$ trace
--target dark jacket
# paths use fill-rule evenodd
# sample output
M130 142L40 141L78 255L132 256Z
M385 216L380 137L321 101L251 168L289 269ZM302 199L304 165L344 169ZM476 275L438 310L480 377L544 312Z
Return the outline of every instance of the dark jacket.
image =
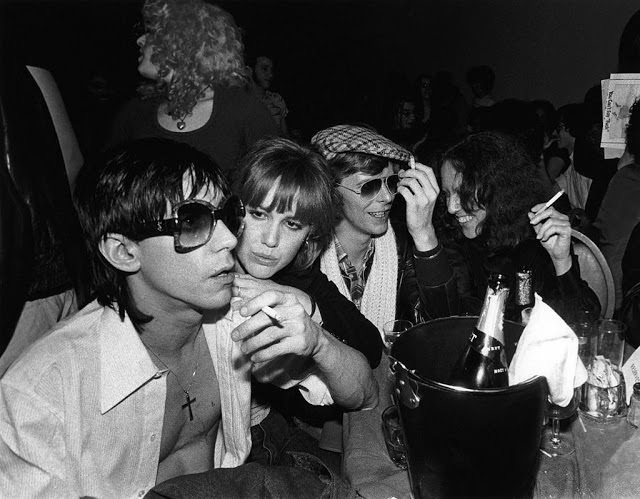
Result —
M557 276L549 254L536 239L526 239L513 248L506 247L491 251L487 247L483 238L480 236L473 240L466 239L453 243L447 243L447 257L456 277L458 302L450 304L454 313L476 315L480 312L486 291L488 278L491 273L497 272L505 275L510 283L510 288L514 290L515 274L521 268L531 269L533 276L533 288L565 321L571 322L579 311L591 311L595 317L600 316L600 306L598 298L585 281L580 278L578 259L572 254L573 263L571 269L561 276ZM513 320L519 320L514 300L515 293L511 292L508 299L505 316Z
M640 346L640 223L635 226L631 234L622 262L622 273L623 299L620 311L620 319L624 321L627 326L626 337L630 344L635 347Z

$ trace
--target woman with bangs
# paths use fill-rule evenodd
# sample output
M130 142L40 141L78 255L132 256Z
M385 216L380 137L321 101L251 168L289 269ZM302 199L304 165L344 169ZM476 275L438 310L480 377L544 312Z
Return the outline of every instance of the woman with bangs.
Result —
M142 9L144 32L136 41L139 48L138 69L139 74L154 83L141 85L139 89L140 96L125 104L116 117L112 129L110 144L116 144L125 140L154 136L186 143L205 153L218 164L227 176L231 176L238 160L257 139L269 135L277 135L277 130L267 109L249 90L243 55L244 47L240 32L231 15L219 7L200 0L146 0Z
M581 277L577 259L571 249L571 228L568 217L552 207L544 209L544 204L552 194L541 182L536 172L536 167L520 144L510 136L495 132L484 132L471 135L445 152L441 160L440 177L444 197L441 216L443 227L439 233L445 240L444 245L457 282L460 312L478 314L482 305L489 275L498 272L505 275L514 289L516 272L526 268L532 272L533 289L567 321L574 319L577 312L588 311L599 317L600 307L597 297ZM514 299L515 293L510 293L506 314L508 318L520 321Z
M353 304L341 294L320 270L319 256L331 240L334 221L334 204L332 180L322 156L287 139L275 138L258 141L249 153L241 160L235 191L243 201L246 211L243 231L236 246L237 274L234 283L234 296L245 301L265 291L274 289L295 294L312 319L321 323L324 329L348 345L364 354L372 367L379 365L383 344L377 328L363 316ZM255 385L254 394L258 402L270 405L289 417L295 416L309 425L308 431L318 437L325 422L339 419L343 411L338 406L318 407L307 404L296 390L281 391L270 385ZM270 422L260 424L263 431L270 424L273 428L274 410ZM278 433L282 438L289 433L283 430Z

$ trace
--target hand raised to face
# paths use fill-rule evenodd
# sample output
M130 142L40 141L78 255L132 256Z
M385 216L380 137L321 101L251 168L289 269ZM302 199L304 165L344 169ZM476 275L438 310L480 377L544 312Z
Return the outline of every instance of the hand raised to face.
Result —
M427 251L434 248L438 243L433 226L433 214L436 201L440 191L433 169L417 162L414 168L399 172L400 180L398 187L398 192L406 200L406 219L407 227L414 241L414 245L418 251Z

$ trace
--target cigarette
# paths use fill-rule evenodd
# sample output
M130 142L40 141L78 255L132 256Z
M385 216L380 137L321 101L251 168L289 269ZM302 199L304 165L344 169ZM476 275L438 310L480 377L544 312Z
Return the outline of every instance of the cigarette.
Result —
M410 155L409 160L409 165L410 169L415 169L415 159L413 155Z
M555 194L551 199L549 199L544 206L541 211L545 210L550 207L564 194L564 190L561 190Z
M275 321L279 323L283 323L283 318L280 316L276 310L269 306L265 306L261 308L262 313L263 312L268 316Z
M587 433L587 429L581 417L580 413L578 413L578 419L582 428L583 432L586 433Z

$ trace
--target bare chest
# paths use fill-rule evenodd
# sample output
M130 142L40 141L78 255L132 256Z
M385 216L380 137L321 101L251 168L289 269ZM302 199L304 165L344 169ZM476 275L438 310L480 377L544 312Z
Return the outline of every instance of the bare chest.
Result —
M204 471L213 467L213 455L217 432L221 417L220 397L218 383L208 349L204 349L199 360L199 365L191 386L189 388L189 379L182 380L169 371L167 378L167 391L160 449L160 456L157 482L179 475Z

